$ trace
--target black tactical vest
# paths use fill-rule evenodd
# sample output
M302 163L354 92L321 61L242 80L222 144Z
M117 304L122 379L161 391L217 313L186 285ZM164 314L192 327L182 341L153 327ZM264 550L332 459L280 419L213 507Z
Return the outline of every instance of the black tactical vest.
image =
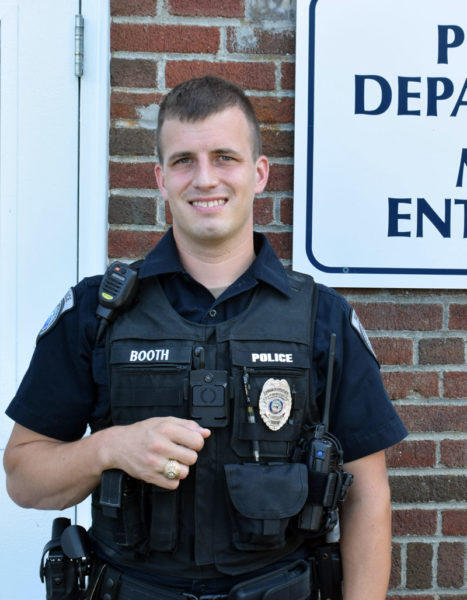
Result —
M214 326L192 323L182 318L170 305L157 279L142 280L138 302L111 325L107 345L110 379L112 424L125 425L151 417L172 416L197 420L213 429L195 465L176 491L170 491L135 480L119 472L112 474L94 494L92 535L114 561L150 571L171 573L174 565L191 564L193 570L206 567L228 574L246 573L272 563L296 549L304 541L293 526L308 496L308 476L306 464L299 462L297 448L304 426L319 421L311 380L312 341L317 292L312 278L289 271L292 299L266 286L259 286L247 310L234 318ZM265 381L271 379L287 381L292 402L291 411L286 423L276 431L268 427L260 415L259 400ZM248 418L245 376L255 419ZM254 442L259 447L260 461L254 461Z

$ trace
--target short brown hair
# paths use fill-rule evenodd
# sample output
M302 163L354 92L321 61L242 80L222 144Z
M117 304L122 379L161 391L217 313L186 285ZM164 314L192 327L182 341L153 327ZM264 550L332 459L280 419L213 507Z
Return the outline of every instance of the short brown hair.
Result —
M252 130L252 149L255 160L262 152L262 143L259 125L253 106L241 88L229 81L215 76L207 75L203 77L188 80L178 85L169 92L162 102L159 109L157 135L157 153L162 163L161 133L163 124L166 119L174 118L181 121L194 122L203 120L212 115L234 106L238 107L244 114Z

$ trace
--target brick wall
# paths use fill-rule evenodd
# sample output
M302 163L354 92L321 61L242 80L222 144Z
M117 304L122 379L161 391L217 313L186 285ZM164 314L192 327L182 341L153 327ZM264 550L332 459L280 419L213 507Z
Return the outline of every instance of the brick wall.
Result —
M153 173L157 106L162 95L181 80L210 72L229 78L244 88L252 99L262 125L264 150L273 165L267 190L256 200L255 215L257 229L266 232L284 264L291 265L292 233L295 3L291 0L112 0L111 124L110 139L109 257L133 259L147 253L171 223L170 213L155 188ZM411 433L408 439L388 453L394 511L393 518L394 546L390 598L403 600L450 600L466 598L464 573L467 512L465 470L467 436L465 432L467 383L466 354L467 293L457 291L373 290L340 290L354 306L367 329L380 360L387 390Z

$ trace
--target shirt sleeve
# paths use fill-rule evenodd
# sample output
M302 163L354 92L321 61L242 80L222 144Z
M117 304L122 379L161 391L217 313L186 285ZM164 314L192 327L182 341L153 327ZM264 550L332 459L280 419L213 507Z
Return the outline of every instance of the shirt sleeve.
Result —
M99 277L83 279L72 291L74 299L73 306L55 316L52 325L45 326L41 332L30 365L15 395L5 413L17 423L38 433L63 441L75 441L83 436L91 417L95 395L95 386L92 374L92 341L96 331L97 321L95 314Z
M317 389L318 401L322 407L326 382L327 360L330 334L334 332L337 336L336 351L330 413L330 430L339 440L343 449L345 462L358 459L391 446L400 441L407 435L407 431L393 405L383 385L378 363L364 332L349 304L335 291L322 286L320 293L315 340L315 359L318 372Z

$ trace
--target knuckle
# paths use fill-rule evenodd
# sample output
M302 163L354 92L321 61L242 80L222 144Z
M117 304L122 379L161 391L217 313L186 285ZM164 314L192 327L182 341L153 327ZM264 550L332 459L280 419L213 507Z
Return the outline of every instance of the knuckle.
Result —
M188 453L186 461L184 461L186 465L187 465L191 466L195 464L198 458L198 455L195 451Z

